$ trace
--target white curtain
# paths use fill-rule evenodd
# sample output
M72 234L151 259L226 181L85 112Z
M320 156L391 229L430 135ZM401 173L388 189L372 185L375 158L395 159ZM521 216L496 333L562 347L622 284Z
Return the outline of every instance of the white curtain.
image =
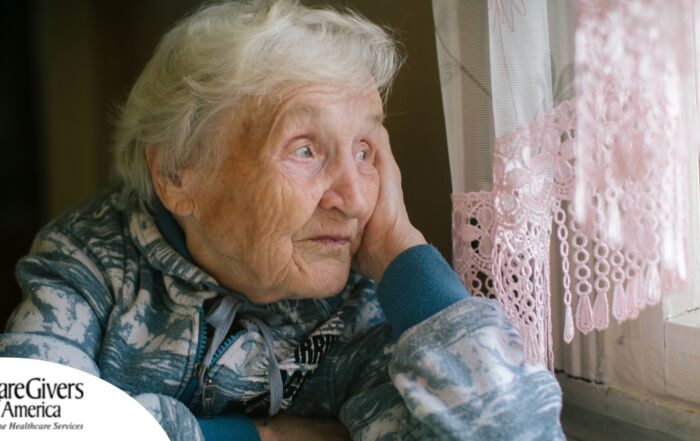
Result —
M612 317L620 322L638 317L642 309L659 301L659 293L679 287L685 276L685 248L687 219L679 215L688 206L687 161L696 145L689 128L695 119L694 81L688 81L691 49L687 32L693 28L688 15L690 1L634 0L616 2L608 0L432 0L452 177L454 266L471 293L497 298L523 337L528 357L555 365L553 348L557 348L556 365L573 375L602 382L600 354L606 343L590 331L606 329ZM572 344L561 347L561 339Z

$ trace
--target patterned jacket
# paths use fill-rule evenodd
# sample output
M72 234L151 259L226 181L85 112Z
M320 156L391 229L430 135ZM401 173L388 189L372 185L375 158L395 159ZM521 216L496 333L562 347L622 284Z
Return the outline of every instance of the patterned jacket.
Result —
M560 425L561 393L553 376L544 367L525 364L519 338L494 302L469 296L435 248L425 246L407 250L391 264L378 288L370 279L352 273L343 291L330 298L314 300L284 300L264 307L282 319L271 328L274 351L284 383L282 408L295 415L340 418L355 440L564 440ZM205 301L217 297L216 280L181 255L164 239L152 217L138 209L119 207L117 190L108 191L77 210L55 220L40 231L29 255L18 262L17 275L24 296L0 338L0 356L36 358L65 364L99 376L135 397L156 417L172 440L204 440L198 419L203 406L198 374L206 345ZM207 371L212 386L207 401L213 415L254 415L265 410L269 402L267 346L259 328L254 322L241 319L216 351Z

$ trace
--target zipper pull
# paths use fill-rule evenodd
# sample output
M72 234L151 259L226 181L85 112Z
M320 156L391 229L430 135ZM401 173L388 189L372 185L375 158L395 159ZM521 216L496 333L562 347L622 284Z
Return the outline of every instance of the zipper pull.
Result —
M207 378L206 383L202 388L201 403L202 401L202 414L204 418L211 418L213 415L213 411L216 395L216 386L211 379Z
M206 372L206 367L203 362L199 362L195 364L194 369L194 376L199 380L197 381L201 383L199 384L203 384L202 380L205 370Z

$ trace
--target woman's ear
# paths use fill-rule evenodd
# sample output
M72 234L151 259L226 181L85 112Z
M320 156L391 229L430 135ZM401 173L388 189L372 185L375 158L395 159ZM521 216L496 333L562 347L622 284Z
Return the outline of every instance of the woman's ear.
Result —
M159 152L159 146L155 145L149 145L146 149L146 157L150 174L154 187L155 192L158 197L167 210L179 217L186 217L191 215L194 210L194 200L191 194L187 191L190 186L188 186L191 175L190 170L185 169L180 172L174 177L165 176L160 173L157 160Z

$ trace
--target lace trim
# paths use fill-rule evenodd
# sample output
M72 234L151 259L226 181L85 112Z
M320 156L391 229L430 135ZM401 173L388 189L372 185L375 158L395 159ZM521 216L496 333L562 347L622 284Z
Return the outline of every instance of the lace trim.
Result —
M643 174L645 182L619 189L621 196L618 212L611 212L597 192L582 202L578 202L576 188L580 178L574 165L577 102L571 100L561 104L551 112L496 140L494 160L494 191L453 194L453 234L454 268L473 295L496 298L523 337L527 360L553 363L550 302L550 238L554 224L560 254L564 297L564 341L572 342L576 328L585 334L608 327L610 314L618 321L636 318L640 310L659 301L661 292L677 289L685 276L685 234L688 220L680 214L687 211L687 179L682 162L667 159L654 168L654 173ZM625 241L611 241L608 232L610 222L621 222ZM577 203L583 203L590 223L587 228L575 217ZM675 265L670 267L662 258L665 249Z

